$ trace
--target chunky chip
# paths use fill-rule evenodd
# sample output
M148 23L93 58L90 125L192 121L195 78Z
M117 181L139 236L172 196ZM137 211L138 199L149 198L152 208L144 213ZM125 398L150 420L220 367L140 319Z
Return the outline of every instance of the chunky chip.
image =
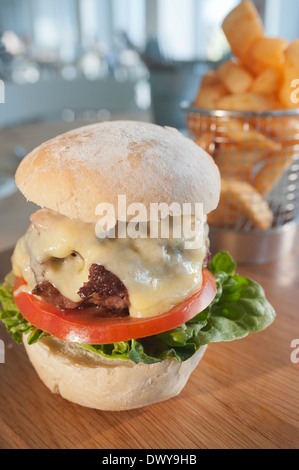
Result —
M254 62L258 63L259 67L266 69L272 67L282 69L285 61L284 52L288 45L288 41L280 38L275 38L261 37L256 40L253 44L249 51L249 56Z
M218 84L220 85L206 86L202 88L201 88L196 98L195 102L195 106L199 108L213 109L218 101L219 100L223 97L226 96L227 92L225 88L222 84Z
M252 2L246 0L243 1L227 15L223 22L222 27L234 55L239 58L241 62L246 64L246 54L254 42L258 39L264 36L263 26L257 10Z
M277 105L276 101L267 95L268 96L249 92L241 94L228 95L224 96L217 101L216 102L216 108L224 110L243 111L257 111L274 110Z
M283 84L279 94L279 98L283 106L290 109L295 109L299 107L299 39L289 45L285 52L285 63L283 69Z
M256 228L263 231L271 228L273 221L273 213L268 204L254 187L244 181L228 180L222 178L221 194L220 201L217 211L212 212L209 216L209 223L212 225L218 226L230 224L235 224L243 217L249 219Z
M287 149L279 152L269 153L260 166L259 170L256 174L253 184L257 191L264 197L274 188L281 178L290 167L292 165L293 159L297 152L293 150Z
M251 92L264 95L272 95L276 94L279 90L281 86L282 82L282 76L283 78L282 72L276 68L272 67L267 69L258 76L254 81L251 88Z
M241 65L236 62L231 60L225 62L219 67L217 76L219 77L222 83L230 93L235 94L239 94L244 93L250 89L253 84L253 78L249 72Z

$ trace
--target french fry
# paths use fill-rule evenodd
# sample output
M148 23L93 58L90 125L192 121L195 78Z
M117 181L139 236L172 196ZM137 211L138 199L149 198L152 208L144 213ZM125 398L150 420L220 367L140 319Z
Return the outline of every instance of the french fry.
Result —
M217 124L216 126L217 119L207 115L193 113L187 114L187 122L186 122L188 130L195 138L200 138L204 134L210 135L210 140L214 140L216 136L216 130Z
M279 152L271 153L268 154L256 175L254 179L253 185L258 192L263 196L266 196L277 185L279 181L292 164L293 158L297 152L290 149L286 149Z
M285 108L292 109L299 108L299 39L289 45L285 52L285 62L283 70L283 84L279 94L280 101Z
M261 68L265 68L266 69L272 67L282 69L285 59L284 52L288 45L288 41L280 38L275 38L263 37L257 39L252 45L248 53L249 59L259 64Z
M212 134L208 132L204 132L199 136L196 137L195 142L198 145L202 148L209 153L213 153L215 148L215 142L213 141Z
M228 200L223 197L221 197L218 205L216 210L208 215L208 223L210 226L221 227L232 227L237 224L238 220L240 220L244 215L233 205L228 202Z
M285 57L287 62L295 67L297 70L298 72L299 66L299 39L297 39L290 44L285 51Z
M253 150L235 149L232 147L229 149L216 149L213 155L215 162L217 165L223 178L231 179L250 182L252 178L252 173L255 167L260 161L264 159L267 154L267 151L259 150Z
M281 144L282 147L287 147L299 144L299 116L279 116L275 117L271 117L270 119L267 117L259 117L259 127L263 133Z
M225 150L235 150L242 149L245 151L280 150L282 146L274 134L268 137L264 132L260 132L249 126L247 120L246 122L233 118L215 118L208 116L188 115L187 125L189 132L195 136L198 140L199 145L205 147L199 141L206 142L210 152L214 149Z
M252 58L250 54L248 52L242 59L242 63L244 67L245 67L256 77L262 74L267 68Z
M202 146L201 142L214 143L213 149L216 144L218 148L225 149L223 148L229 149L233 146L227 137L227 132L241 132L243 128L242 122L236 119L232 118L213 117L208 115L198 114L194 114L187 115L187 126L189 133L193 135L198 144ZM211 145L209 145L210 149Z
M215 70L211 70L207 72L206 72L202 78L200 86L202 88L210 86L213 86L221 84L220 77L219 79L218 72Z
M298 81L297 88L293 87L292 88L292 84L296 86L296 81L299 74L296 69L287 65L286 65L284 69L283 78L283 84L279 92L279 99L283 107L289 109L297 109L299 106L299 83Z
M231 225L237 223L240 218L245 217L251 221L258 230L267 230L272 227L273 219L273 214L268 204L256 190L253 186L245 182L225 179L222 178L220 202L218 208L208 216L208 220L209 224L219 226L227 226L228 222Z
M221 135L228 129L232 131L238 131L243 129L243 122L238 119L229 117L215 117L207 115L192 115L197 117L198 124L200 121L200 126L201 130L205 131L209 131L216 136Z
M250 92L265 95L272 95L276 94L279 90L282 83L282 72L276 68L272 67L267 69L257 77L253 83Z
M220 84L221 85L208 86L202 87L197 95L196 99L195 100L195 106L199 108L212 109L214 108L217 101L223 97L226 96L227 92L224 86Z
M240 120L231 118L225 121L224 119L217 121L217 128L215 132L216 137L222 137L223 140L228 142L232 148L241 148L245 150L277 150L281 149L281 144L274 139L268 137L263 133L256 130L248 125L248 122L243 122Z
M297 117L293 117L281 118L284 125L277 126L272 130L273 134L276 138L276 140L279 140L283 148L299 145L299 116Z
M232 60L230 60L225 62L219 67L217 75L220 79L229 92L233 94L239 94L244 93L250 89L253 83L253 78L249 72L243 67L239 64Z
M240 59L242 63L247 65L246 54L254 42L258 39L264 37L264 32L262 23L257 10L253 3L247 0L243 1L227 15L222 24L222 28L231 47L233 54Z
M224 110L247 111L260 111L273 110L275 105L273 99L264 95L257 94L253 93L243 93L245 94L233 95L228 95L221 98L216 102L216 108Z
M233 142L239 143L244 150L277 150L281 149L281 145L273 140L268 138L263 134L255 130L247 129L249 130L231 130L227 130L227 137Z

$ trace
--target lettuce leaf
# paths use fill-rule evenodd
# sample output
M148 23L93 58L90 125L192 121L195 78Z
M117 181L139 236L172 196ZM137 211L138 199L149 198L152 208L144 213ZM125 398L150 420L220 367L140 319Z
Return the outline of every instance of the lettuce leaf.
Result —
M202 346L210 343L222 341L230 341L243 338L249 334L261 331L268 327L275 320L275 311L266 298L262 287L254 281L235 273L236 264L227 252L220 252L213 259L208 268L215 278L217 286L217 294L210 306L191 320L176 328L151 337L105 345L77 345L91 352L109 358L131 360L136 363L143 362L147 364L159 362L167 358L173 358L180 362L187 360ZM26 333L28 343L33 344L48 334L36 328L25 320L14 303L12 291L13 278L9 274L0 288L0 320L5 324L7 331L12 333L13 338L17 343L22 343L22 333Z
M33 344L40 340L43 336L49 336L48 334L34 327L22 316L14 302L13 295L13 290L14 275L11 273L6 276L4 283L0 287L0 319L4 324L8 332L12 334L14 341L21 345L22 341L22 333L28 334L27 338L28 344Z
M250 333L260 332L272 324L276 315L275 311L271 304L267 301L263 288L256 282L246 277L235 274L235 264L228 253L222 251L214 257L208 268L215 277L217 285L217 295L212 304L210 305L205 313L207 316L207 323L199 332L197 338L201 345L213 342L226 341L230 341L243 338ZM196 321L196 317L192 320Z

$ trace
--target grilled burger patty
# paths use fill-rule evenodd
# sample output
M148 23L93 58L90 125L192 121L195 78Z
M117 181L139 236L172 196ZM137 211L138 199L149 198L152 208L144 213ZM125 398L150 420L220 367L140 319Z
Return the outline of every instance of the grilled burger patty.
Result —
M74 309L87 306L88 305L95 305L109 309L121 311L126 309L128 312L129 300L127 289L117 276L105 269L105 267L94 263L90 268L88 281L81 287L78 293L82 300L81 302L75 302L65 297L48 281L44 281L36 285L32 292L34 295L38 295L44 300L60 309Z
M88 281L79 289L78 294L83 301L75 302L62 295L56 287L50 282L46 280L37 284L31 293L40 297L47 302L62 310L69 309L73 309L85 307L89 305L94 305L118 312L118 315L129 315L128 309L130 305L128 292L125 286L120 279L101 265L96 264L92 264L89 271ZM207 246L207 252L203 264L203 270L207 267L211 259L211 253Z

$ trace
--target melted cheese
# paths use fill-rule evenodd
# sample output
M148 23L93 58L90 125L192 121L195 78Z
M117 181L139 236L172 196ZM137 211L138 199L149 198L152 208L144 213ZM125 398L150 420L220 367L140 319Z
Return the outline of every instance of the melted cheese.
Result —
M96 236L94 225L83 223L78 220L70 219L48 210L43 210L36 213L40 215L41 223L32 225L26 234L17 243L13 257L13 271L18 276L22 276L33 290L37 282L48 280L66 297L76 302L81 300L78 294L79 290L88 279L89 269L92 264L100 264L117 276L127 288L130 302L130 315L136 317L147 317L163 313L190 296L200 288L202 283L202 266L206 253L205 240L198 249L184 249L184 239L176 239L171 237L167 239L138 238L110 239L99 240ZM204 223L196 220L196 237L204 239L203 235Z

